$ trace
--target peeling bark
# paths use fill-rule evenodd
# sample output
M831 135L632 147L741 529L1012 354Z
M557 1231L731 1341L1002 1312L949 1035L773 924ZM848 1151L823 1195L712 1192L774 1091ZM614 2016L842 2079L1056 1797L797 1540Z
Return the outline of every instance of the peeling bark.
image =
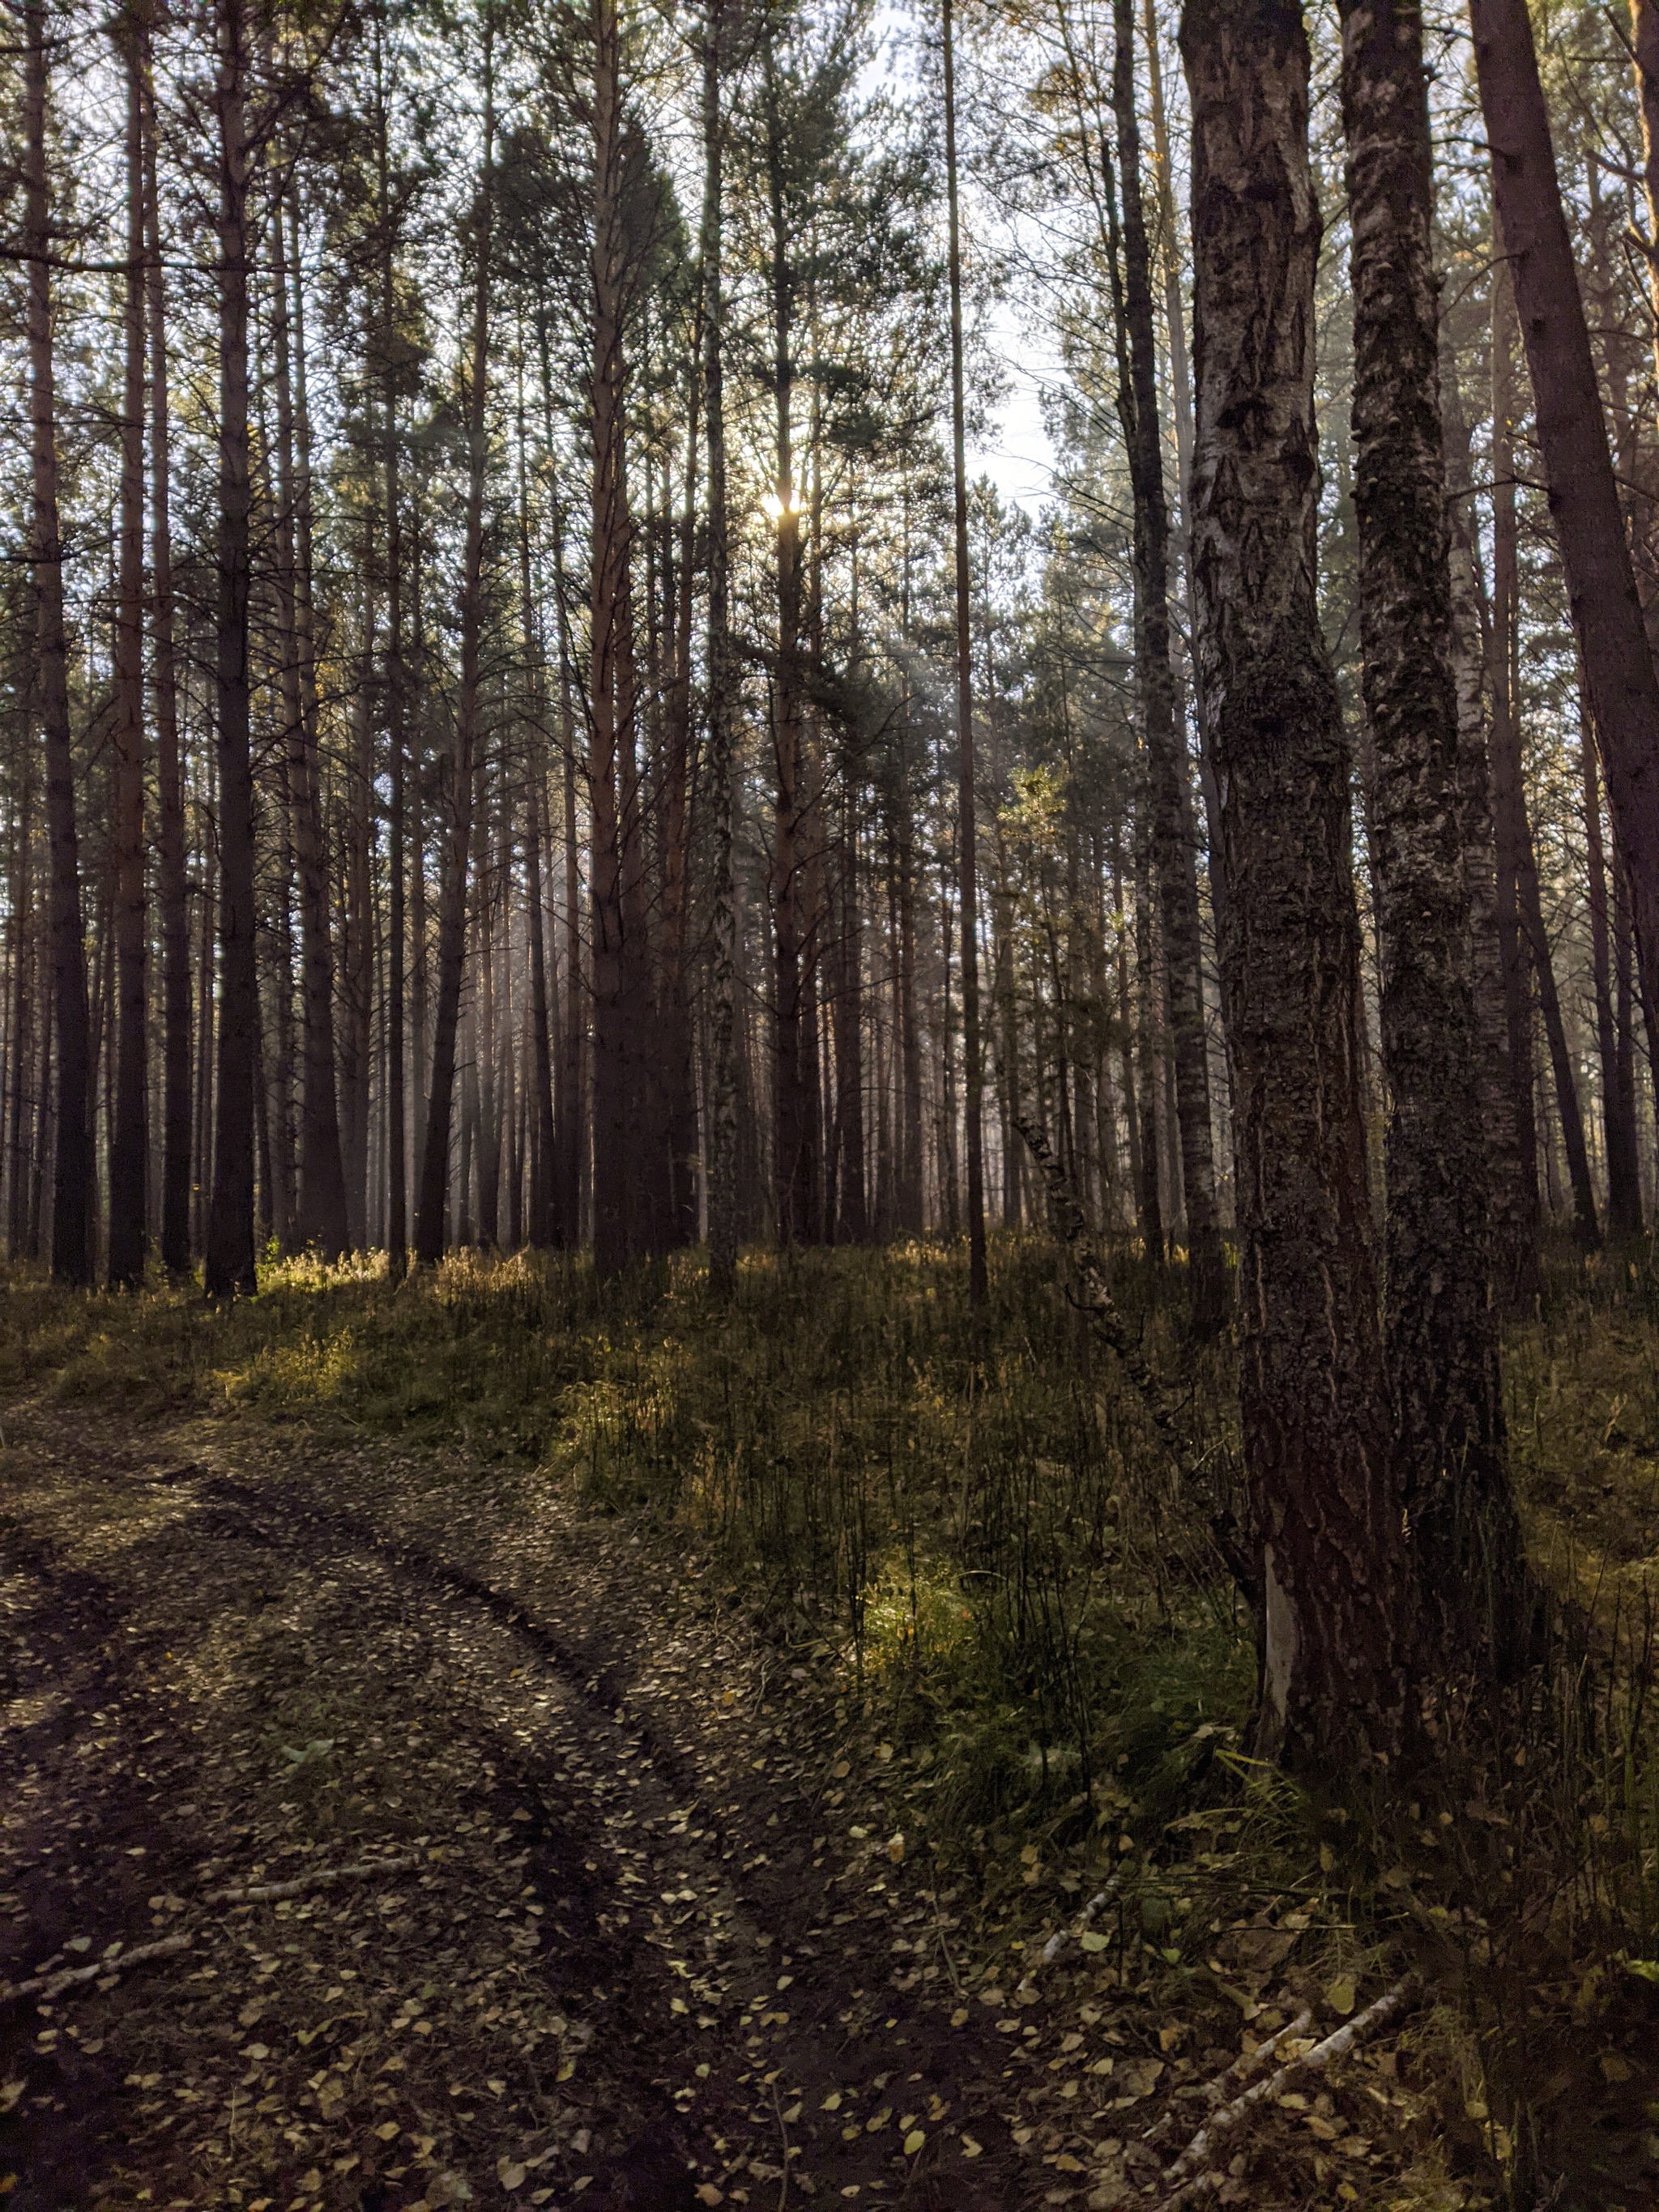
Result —
M1349 754L1318 620L1316 586L1317 457L1313 400L1314 280L1322 231L1307 156L1309 51L1298 8L1282 0L1188 0L1180 36L1191 95L1196 408L1193 489L1193 558L1199 671L1218 785L1225 894L1221 950L1232 1046L1240 1246L1241 1407L1245 1460L1267 1601L1257 1751L1307 1771L1395 1747L1402 1706L1400 1503L1390 1474L1363 1121L1358 920L1352 878Z

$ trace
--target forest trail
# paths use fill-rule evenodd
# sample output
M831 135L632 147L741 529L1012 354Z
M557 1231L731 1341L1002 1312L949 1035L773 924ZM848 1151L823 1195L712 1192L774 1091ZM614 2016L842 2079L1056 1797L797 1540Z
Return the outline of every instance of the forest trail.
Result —
M1090 2002L1087 1970L975 1990L948 1891L884 1820L882 1747L839 1735L830 1676L758 1642L699 1589L699 1567L626 1519L595 1520L547 1495L532 1516L513 1478L469 1467L464 1488L434 1480L430 1462L209 1422L136 1432L38 1405L6 1416L3 1620L11 1657L0 1867L0 1978L13 1981L179 1934L187 1946L94 1984L0 2007L0 2071L16 2206L435 2207L470 2202L659 2208L841 2200L989 2208L1137 2196L1161 2161L1135 2146L1168 2088L1214 2069L1163 2057L1158 2013L1127 1995ZM285 1898L213 1902L210 1892L367 1865L368 1871Z

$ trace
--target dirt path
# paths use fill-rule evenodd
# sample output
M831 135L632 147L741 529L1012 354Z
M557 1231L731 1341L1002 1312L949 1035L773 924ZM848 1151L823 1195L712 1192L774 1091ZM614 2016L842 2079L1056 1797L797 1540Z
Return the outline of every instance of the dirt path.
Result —
M672 2208L828 2198L980 2208L1120 2203L1157 2171L1135 2141L1160 2107L1234 2054L1162 2037L1157 2011L1103 1985L1098 1965L1002 1988L978 1971L954 1906L902 1827L899 1772L846 1712L812 1656L758 1644L707 1595L696 1566L622 1521L595 1521L517 1476L215 1424L132 1435L44 1408L8 1416L1 1460L6 1718L0 1748L0 1982L107 1960L95 1982L0 2004L0 2191L11 2206L437 2207L471 2202ZM1387 2152L1350 2130L1337 2172L1370 2179ZM188 1942L121 1974L118 1952L172 1936ZM291 1896L211 1902L218 1888L299 1882Z

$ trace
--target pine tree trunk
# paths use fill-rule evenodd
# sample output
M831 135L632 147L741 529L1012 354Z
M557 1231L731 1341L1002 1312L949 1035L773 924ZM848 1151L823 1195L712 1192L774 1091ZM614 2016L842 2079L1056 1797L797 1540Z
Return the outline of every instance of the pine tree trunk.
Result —
M93 1167L90 1030L68 689L49 258L54 251L46 146L47 66L44 0L24 0L25 211L33 478L30 563L35 596L37 696L45 737L47 821L51 864L50 932L57 1067L52 1239L52 1272L60 1281L88 1284L93 1272Z
M666 739L662 814L662 989L658 1059L663 1095L671 1186L669 1243L679 1248L696 1242L696 1159L697 1135L689 948L692 859L690 836L693 566L696 537L702 337L700 313L695 328L689 383L685 483L675 586L672 684L666 714Z
M730 1299L735 1290L738 1241L737 1082L737 921L732 867L733 729L737 674L730 635L727 478L724 397L723 172L724 129L720 97L724 0L707 0L703 33L701 118L705 167L701 240L704 333L703 392L708 459L708 579L707 638L708 741L705 770L713 901L710 930L711 1061L705 1158L710 1291L718 1299Z
M460 677L449 793L449 832L441 884L430 1081L425 1121L416 1237L416 1260L434 1266L444 1250L456 1058L465 947L475 765L478 750L483 599L483 501L488 456L487 422L495 149L494 14L486 7L483 29L483 133L472 237L474 292L466 399L468 470L460 594ZM465 1158L461 1196L463 1215L470 1202Z
M1659 675L1648 641L1616 485L1601 398L1565 214L1526 0L1474 0L1472 12L1478 82L1492 159L1493 197L1518 307L1534 398L1537 432L1587 694L1619 845L1629 871L1643 994L1650 1009L1659 1008Z
M289 235L297 242L297 220L291 200L270 224L274 287L273 343L278 494L276 538L278 603L289 629L281 682L287 744L286 769L299 890L301 940L302 1070L295 1243L332 1261L345 1254L350 1243L338 1111L333 1013L334 977L320 787L319 734L312 659L309 560L301 560L297 535L307 500L308 460L296 453L293 347L304 325L292 313L301 279L297 252L290 272Z
M208 1227L205 1285L210 1297L252 1293L256 1288L254 1233L254 1100L258 1020L250 718L251 473L248 432L249 159L246 112L246 43L243 0L219 0L217 17L218 212L217 218L220 362L219 486L216 673L220 838L218 1037L212 1195Z
M804 993L803 834L806 795L803 769L803 677L800 652L801 602L799 512L794 475L792 419L794 287L783 182L787 154L778 97L773 32L769 30L762 48L770 230L771 381L775 415L775 511L777 630L771 714L775 780L771 879L773 923L775 1196L779 1240L786 1244L811 1238L817 1164L806 1097Z
M1621 1037L1615 1017L1607 875L1602 832L1600 785L1594 748L1587 729L1581 727L1580 743L1588 860L1588 884L1592 960L1592 977L1601 1083L1603 1125L1607 1178L1607 1224L1609 1238L1620 1244L1640 1234L1641 1206L1633 1102L1627 1098L1621 1071Z
M130 11L120 27L120 42L126 78L127 250L124 307L125 380L121 441L119 580L115 631L115 698L113 791L117 1000L116 1084L109 1165L108 1280L112 1288L133 1288L142 1283L146 1248L149 1150L147 1032L148 948L145 818L143 463L145 266L143 231L143 74L139 23Z
M979 987L975 765L974 744L971 592L969 557L962 294L951 0L944 0L943 21L951 304L958 775L957 806L965 1118L966 1192L970 1304L983 1304L988 1296L983 1178L983 1079Z
M1493 820L1484 674L1488 663L1490 615L1475 556L1468 433L1457 397L1452 356L1448 354L1444 389L1449 480L1449 538L1459 728L1459 773L1463 869L1469 909L1470 963L1479 1037L1476 1084L1486 1152L1492 1279L1500 1310L1529 1308L1536 1271L1535 1174L1522 1160L1513 1082Z
M1509 1485L1490 1273L1487 1156L1482 1121L1468 1107L1480 1085L1480 1034L1475 1006L1437 347L1437 295L1432 254L1433 178L1421 21L1414 0L1381 13L1366 0L1340 0L1355 358L1352 415L1364 696L1374 755L1369 822L1379 947L1382 1061L1388 1090L1385 1348L1399 1484L1410 1516L1421 1626L1430 1661L1458 1671L1515 1658L1524 1631L1525 1574L1519 1526Z
M1492 603L1488 647L1488 678L1491 695L1490 792L1494 845L1497 924L1507 1038L1507 1058L1517 1152L1517 1218L1513 1277L1518 1305L1528 1306L1537 1289L1539 1211L1532 983L1519 887L1529 842L1522 786L1518 663L1518 573L1511 336L1513 301L1505 270L1493 271L1491 354L1492 437Z
M1188 0L1180 35L1191 94L1196 410L1192 513L1198 665L1219 787L1225 895L1221 945L1234 1073L1240 1275L1241 1421L1264 1598L1256 1749L1291 1766L1329 1772L1333 1761L1395 1748L1401 1724L1400 1500L1389 1474L1360 1075L1358 932L1351 871L1350 766L1337 694L1321 637L1316 587L1318 466L1313 398L1314 281L1322 230L1307 155L1309 51L1298 9L1283 0Z
M593 1239L596 1267L602 1276L618 1273L640 1249L639 1184L644 1164L635 1152L643 1039L635 986L644 949L629 941L637 891L636 688L635 684L631 570L633 531L627 480L626 300L629 245L625 217L626 173L617 0L593 0L593 173L590 745L592 954L593 1015Z
M404 653L400 444L398 424L396 286L390 198L388 124L384 81L384 6L376 15L375 43L378 103L378 204L381 235L382 444L386 523L387 641L385 663L389 764L389 890L386 1023L387 1098L387 1250L391 1279L399 1282L406 1273L408 1248L408 1107L405 1039L407 684Z

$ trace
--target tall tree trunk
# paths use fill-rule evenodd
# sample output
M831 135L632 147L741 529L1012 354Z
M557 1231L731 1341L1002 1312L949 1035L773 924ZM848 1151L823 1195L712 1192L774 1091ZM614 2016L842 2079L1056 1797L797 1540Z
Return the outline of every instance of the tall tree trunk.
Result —
M162 1172L160 1255L169 1275L180 1278L189 1271L191 1167L191 1014L184 784L179 725L170 524L170 436L165 278L161 254L156 165L156 121L148 28L142 34L143 92L143 124L150 377L152 659L155 708L158 837L158 884L163 973Z
M1221 843L1226 888L1221 945L1234 1066L1241 1276L1241 1419L1261 1582L1262 1673L1256 1747L1290 1765L1329 1772L1332 1760L1395 1748L1401 1722L1400 1498L1389 1474L1360 1076L1358 932L1351 871L1350 767L1337 693L1320 633L1316 583L1318 469L1313 395L1315 273L1322 230L1307 155L1309 51L1298 8L1285 0L1188 0L1180 36L1191 94L1196 412L1192 509L1198 662L1221 795Z
M1509 1483L1490 1273L1488 1164L1483 1123L1468 1108L1480 1086L1479 1030L1475 1008L1437 349L1437 296L1432 253L1433 177L1420 14L1413 0L1381 13L1367 0L1340 0L1355 359L1352 418L1363 687L1374 758L1369 821L1379 946L1381 1056L1388 1088L1385 1348L1398 1484L1410 1519L1420 1627L1431 1665L1504 1668L1518 1655L1524 1629L1526 1581L1519 1525Z
M24 0L25 210L33 482L30 562L35 596L37 693L45 738L51 872L50 927L57 1066L52 1272L60 1281L88 1284L93 1271L93 1167L90 1032L69 702L58 488L50 270L53 245L46 143L47 64L44 0Z
M1602 833L1600 784L1593 743L1588 728L1581 728L1581 757L1588 854L1588 882L1594 993L1602 1095L1602 1113L1607 1178L1607 1226L1610 1237L1621 1243L1641 1233L1641 1205L1633 1103L1627 1096L1621 1072L1621 1036L1615 1016L1607 865Z
M250 750L249 610L251 482L248 430L249 156L246 112L246 38L243 0L218 0L217 70L220 404L216 690L220 822L219 996L213 1187L208 1231L205 1281L210 1297L256 1290L254 1229L254 1095L258 1016L256 981L257 919L253 860L253 788Z
M302 280L297 243L297 214L291 197L270 226L275 301L273 344L277 430L278 507L276 537L278 599L289 624L281 681L287 744L286 769L299 887L303 1045L296 1243L336 1261L349 1248L349 1234L338 1109L333 1013L334 977L320 784L319 733L313 656L310 562L297 538L308 505L309 456L296 452L293 354L296 339L303 349L303 319L294 313Z
M107 1275L112 1288L134 1288L142 1282L146 1247L149 1148L147 1032L148 929L145 874L143 428L145 369L143 78L140 22L130 8L120 26L119 38L126 78L127 248L124 307L125 381L121 441L119 581L116 623L113 805L118 1030L114 1115L110 1142Z
M732 867L733 727L737 675L729 628L729 550L724 398L723 173L725 129L720 105L724 0L705 0L701 118L705 169L701 240L703 301L703 392L708 454L708 577L707 641L708 742L705 773L712 877L710 976L711 1059L705 1164L711 1292L718 1299L730 1298L735 1288L738 1240L737 1171L737 921Z
M526 442L520 380L518 425L520 582L522 623L528 674L528 730L523 798L526 874L526 920L531 963L529 1081L531 1097L527 1113L532 1170L527 1237L534 1248L553 1243L556 1149L543 860L547 777L546 719L548 709L545 647L537 618L532 583Z
M1659 1008L1659 674L1646 636L1559 181L1526 0L1472 0L1476 69L1492 161L1494 201L1518 307L1534 393L1538 437L1590 710L1619 846L1629 870L1642 988L1649 1009Z
M629 166L621 75L621 36L617 0L593 0L591 17L594 70L592 376L591 789L593 1038L593 1233L596 1265L602 1275L617 1273L641 1249L641 1182L647 1165L637 1152L645 1038L639 987L646 947L634 941L640 906L638 792L635 761L637 703L633 634L632 538L627 474L627 325L630 247L627 216Z
M398 1283L406 1273L408 1249L408 1109L405 1035L407 687L403 633L403 552L398 401L398 310L390 185L389 123L385 73L385 5L382 0L375 16L374 46L377 93L377 202L381 239L380 363L383 416L382 443L386 525L386 553L387 631L385 666L389 770L389 897L386 1001L387 1250L391 1279Z
M696 1159L697 1133L689 946L692 860L690 836L693 569L696 540L703 307L696 314L688 383L685 477L675 589L672 684L666 714L666 740L662 811L662 997L659 1012L659 1054L671 1183L669 1241L678 1247L696 1241Z
M943 0L943 37L951 306L958 778L957 809L965 1116L966 1190L970 1304L982 1305L988 1296L982 1158L983 1071L980 1026L977 878L970 573L969 556L962 293L951 0Z
M1137 653L1152 815L1152 842L1165 960L1188 1248L1192 1329L1200 1339L1213 1335L1226 1318L1226 1281L1215 1192L1194 823L1185 748L1179 722L1169 617L1169 520L1158 395L1152 267L1143 205L1133 63L1135 43L1133 0L1114 0L1115 47L1113 92L1122 204L1124 359L1119 398L1132 474L1137 584Z
M770 374L775 417L775 489L769 502L776 542L777 641L772 689L775 843L771 863L773 920L775 1192L779 1239L786 1244L811 1237L817 1166L806 1093L803 995L803 831L808 803L803 771L800 533L793 447L794 284L784 184L787 152L777 87L774 27L769 27L762 47L769 215Z
M1512 297L1506 270L1494 270L1492 317L1492 514L1493 563L1488 676L1492 701L1490 785L1496 873L1496 914L1507 1033L1507 1057L1518 1155L1518 1218L1513 1279L1520 1304L1528 1304L1537 1282L1539 1209L1531 971L1519 890L1531 836L1525 817L1519 723L1518 564L1514 445L1515 408L1512 374Z
M371 876L374 780L372 671L375 623L373 512L365 514L358 566L362 583L355 690L349 714L354 741L344 781L343 890L345 908L341 940L343 1018L340 1048L341 1141L350 1244L360 1250L368 1245L369 1108L373 1049L372 1030L374 970L373 896Z
M1134 1022L1140 1155L1137 1194L1137 1218L1146 1263L1161 1269L1166 1257L1164 1215L1160 1193L1158 1126L1159 1112L1157 1055L1158 961L1152 893L1153 811L1144 786L1135 825L1134 854L1136 997Z
M439 926L437 991L416 1235L416 1257L422 1264L434 1265L444 1248L456 1055L465 961L475 767L478 749L483 598L483 503L488 455L487 422L495 149L494 12L486 5L483 27L483 135L472 229L474 294L466 398L468 470L460 594L460 677L449 794L449 833L442 879ZM464 1174L461 1202L464 1215L470 1201Z

